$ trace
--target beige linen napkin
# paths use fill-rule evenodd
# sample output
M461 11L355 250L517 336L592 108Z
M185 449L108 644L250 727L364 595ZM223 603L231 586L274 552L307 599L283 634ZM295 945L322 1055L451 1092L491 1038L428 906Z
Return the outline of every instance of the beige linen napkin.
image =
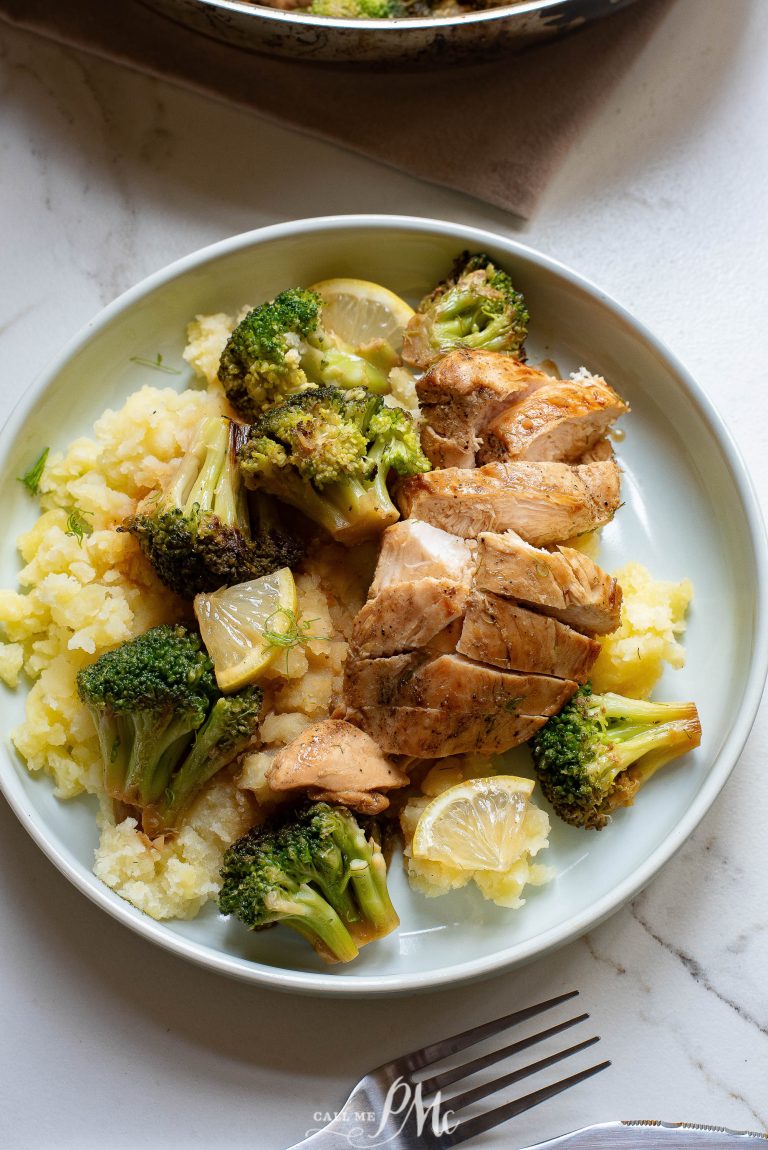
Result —
M0 20L248 109L280 123L346 147L428 181L462 191L521 216L529 217L557 162L649 38L671 0L642 0L570 35L514 55L432 71L358 70L337 65L304 63L247 53L201 36L159 16L132 0L0 0Z

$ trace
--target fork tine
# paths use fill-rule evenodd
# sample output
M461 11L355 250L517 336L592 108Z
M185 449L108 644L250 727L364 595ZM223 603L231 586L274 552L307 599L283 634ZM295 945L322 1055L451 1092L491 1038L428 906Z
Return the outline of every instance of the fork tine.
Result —
M430 1078L422 1080L421 1085L423 1096L433 1093L490 1066L496 1062L503 1060L531 1047L589 1018L589 1014L585 1013L546 1029L536 1034L458 1066L442 1072Z
M446 1101L452 1111L458 1112L485 1097L553 1065L592 1046L599 1041L599 1036L594 1036L564 1050L560 1050L525 1067L512 1071L490 1082L479 1085Z
M459 1051L494 1036L547 1010L555 1007L577 996L579 991L574 990L538 1004L520 1010L503 1017L472 1028L445 1039L429 1045L393 1060L378 1069L388 1068L400 1073L405 1069L409 1071L417 1070L442 1060Z
M551 1085L529 1094L476 1117L462 1121L453 1132L434 1139L433 1145L442 1150L458 1145L491 1129L550 1099L609 1067L611 1061L605 1061Z

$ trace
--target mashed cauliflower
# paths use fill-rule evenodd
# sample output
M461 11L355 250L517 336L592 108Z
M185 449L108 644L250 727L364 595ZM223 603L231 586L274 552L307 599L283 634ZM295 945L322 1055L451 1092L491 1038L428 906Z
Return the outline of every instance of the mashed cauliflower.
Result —
M137 501L167 476L202 415L218 410L216 398L204 392L145 387L131 396L119 412L107 411L95 424L93 438L78 438L64 454L51 454L40 484L42 515L17 543L24 565L18 576L20 591L0 590L0 628L7 642L0 650L4 681L14 685L22 668L34 683L27 698L25 722L11 734L14 743L30 769L51 774L59 798L98 790L99 752L93 724L74 687L77 671L101 652L163 621L179 619L189 609L159 583L131 537L114 529L135 508ZM69 516L76 507L92 529L80 539L69 530Z
M678 582L655 580L647 569L639 563L631 562L613 573L622 587L623 595L620 627L613 633L601 639L601 652L591 674L592 685L597 692L611 691L635 698L648 698L662 673L665 663L678 670L685 664L685 651L679 639L685 628L685 618L693 593L693 586L688 578Z

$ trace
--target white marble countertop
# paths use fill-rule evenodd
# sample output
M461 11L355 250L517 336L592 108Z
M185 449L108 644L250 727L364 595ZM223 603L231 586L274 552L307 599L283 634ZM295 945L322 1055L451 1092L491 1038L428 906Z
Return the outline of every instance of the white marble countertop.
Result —
M680 0L554 179L534 219L524 226L500 212L244 114L1 27L0 216L3 236L0 287L0 419L62 344L116 294L169 261L213 240L277 220L327 213L373 211L442 216L516 235L599 282L652 328L690 368L726 416L765 502L768 491L768 404L765 380L768 148L768 7L763 0ZM768 801L768 714L763 710L733 778L697 832L642 895L589 936L518 972L458 991L359 1004L291 998L223 979L167 955L112 921L78 894L38 851L0 799L0 1144L16 1150L119 1148L136 1146L278 1149L296 1141L368 1065L474 1022L576 985L614 1066L540 1114L482 1144L517 1146L592 1121L621 1117L684 1119L757 1129L768 1128L768 911L766 905L768 846L760 804Z

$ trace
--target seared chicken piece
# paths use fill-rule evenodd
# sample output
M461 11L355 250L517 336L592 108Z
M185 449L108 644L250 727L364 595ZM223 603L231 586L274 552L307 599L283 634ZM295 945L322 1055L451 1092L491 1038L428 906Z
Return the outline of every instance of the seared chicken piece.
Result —
M524 603L578 630L594 634L607 634L615 630L620 624L621 589L616 580L605 572L583 553L569 547L560 547L550 551L533 547L513 532L503 534L483 533L479 536L476 576L476 588Z
M427 578L444 579L469 588L474 567L474 547L463 539L429 524L420 521L415 516L407 521L401 520L387 528L383 533L379 558L368 598L373 598L388 586Z
M474 467L483 429L505 409L542 385L551 381L551 377L507 355L481 350L459 349L451 352L436 363L416 383L423 421L422 448L435 467L459 466Z
M421 520L455 534L474 540L481 532L514 530L530 543L539 546L562 541L592 530L610 521L620 503L620 472L613 460L578 466L548 462L491 463L475 470L455 468L438 470L404 480L398 488L397 500L403 516ZM385 541L388 533L406 525L399 522L385 532Z
M617 418L629 410L627 405L601 377L592 377L555 381L540 387L521 401L508 408L489 424L484 434L484 443L477 456L480 465L495 460L518 460L575 462L599 441Z
M547 722L544 716L523 716L503 710L487 714L467 711L401 706L371 706L347 711L347 720L359 726L371 736L385 753L404 755L416 758L438 758L464 753L492 754L501 753L530 739Z
M436 432L434 428L425 422L421 425L421 446L424 453L435 468L446 468L450 467L471 468L476 466L476 454L478 445L473 436L446 437ZM429 418L429 409L422 409L422 415Z
M389 800L380 791L408 785L408 777L387 761L376 742L361 730L344 721L329 719L309 727L295 739L277 752L266 773L266 781L273 791L305 791L310 799L340 803L365 814L377 814L389 805Z
M586 464L596 462L614 460L614 454L613 444L609 438L605 437L600 439L590 448L581 455L577 462L580 464Z
M366 603L354 619L351 642L352 650L357 654L365 656L386 656L419 649L454 650L461 629L460 622L468 593L468 586L445 578L439 579L429 577L411 582L390 584Z
M488 715L498 711L527 716L551 715L559 711L578 688L575 682L543 675L515 673L473 662L457 654L444 654L430 658L421 651L384 658L349 658L345 667L344 704L355 711L374 706L397 706L444 710Z
M509 670L531 672L584 682L601 649L599 642L583 635L553 618L538 613L490 592L473 591L467 599L461 635L456 646L456 652L473 660Z

